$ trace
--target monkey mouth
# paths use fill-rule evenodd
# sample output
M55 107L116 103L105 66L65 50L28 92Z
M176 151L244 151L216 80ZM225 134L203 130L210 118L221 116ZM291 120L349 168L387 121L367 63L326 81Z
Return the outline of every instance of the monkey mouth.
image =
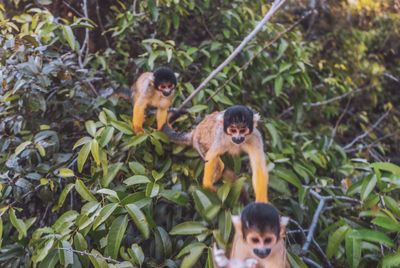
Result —
M232 138L232 142L236 144L240 144L244 142L244 138Z
M254 249L253 252L256 256L262 259L263 259L269 256L269 255L271 251L271 249L267 248L265 249Z
M163 91L162 94L167 97L168 96L172 95L171 94L171 92L167 92Z

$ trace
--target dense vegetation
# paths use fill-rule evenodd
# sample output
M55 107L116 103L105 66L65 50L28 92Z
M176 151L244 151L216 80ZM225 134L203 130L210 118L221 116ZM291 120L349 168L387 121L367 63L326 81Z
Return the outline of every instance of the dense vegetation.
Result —
M261 0L149 0L145 1L75 0L0 0L0 267L108 267L212 267L210 246L216 241L220 247L227 248L233 231L230 216L239 213L243 205L239 200L241 188L253 196L247 158L225 157L225 163L241 177L235 182L220 182L217 193L208 192L200 188L203 164L194 150L170 144L162 133L154 131L154 115L148 117L145 134L133 135L130 124L131 104L112 93L127 90L140 72L168 63L178 72L180 82L174 103L177 107L217 65L224 60L263 16L271 5ZM270 173L270 201L284 214L291 218L286 239L290 263L295 267L359 267L400 267L400 166L400 112L398 108L400 103L400 4L397 0L309 1L289 1L257 37L193 100L188 114L179 119L177 129L188 129L208 112L224 109L233 104L246 104L259 112L263 119L259 127L264 135ZM264 49L267 44L314 6L319 12L307 17L295 28ZM311 244L307 246L306 239L314 215L323 199L324 204Z

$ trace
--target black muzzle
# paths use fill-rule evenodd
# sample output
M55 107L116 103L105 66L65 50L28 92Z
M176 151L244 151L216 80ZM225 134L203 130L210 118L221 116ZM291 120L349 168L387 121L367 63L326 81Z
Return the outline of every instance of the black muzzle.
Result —
M253 249L254 254L260 258L265 258L270 254L271 250L271 248L257 248Z

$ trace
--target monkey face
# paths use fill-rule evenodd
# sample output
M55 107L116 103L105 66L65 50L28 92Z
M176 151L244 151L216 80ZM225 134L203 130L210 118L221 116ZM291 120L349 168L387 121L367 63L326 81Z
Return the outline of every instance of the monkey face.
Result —
M175 85L173 83L169 82L161 82L158 87L158 90L166 97L170 96L173 92L175 88Z
M259 258L266 258L271 252L271 248L276 244L278 239L275 233L269 232L265 232L267 233L260 234L260 232L253 230L249 230L246 237L246 242L252 250L255 256Z
M250 130L248 127L243 124L231 124L227 129L227 134L231 136L232 140L232 142L236 144L240 144L244 142L247 135L250 134Z

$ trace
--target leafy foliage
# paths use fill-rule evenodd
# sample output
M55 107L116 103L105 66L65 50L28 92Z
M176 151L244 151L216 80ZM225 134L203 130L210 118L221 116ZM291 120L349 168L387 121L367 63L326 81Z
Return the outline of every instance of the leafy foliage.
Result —
M220 182L216 194L201 189L203 163L193 149L171 145L163 133L152 130L154 116L149 114L144 135L133 135L130 123L131 104L110 94L114 91L128 88L136 73L164 64L172 65L180 74L176 106L226 57L269 8L263 1L149 1L118 1L106 9L95 1L89 1L89 19L62 14L58 19L40 5L33 7L23 0L18 8L9 2L7 11L0 4L0 93L0 246L0 267L32 266L47 267L69 266L84 267L212 267L210 245L216 241L220 247L228 248L232 231L231 215L238 214L242 207L240 196L242 190L253 196L247 157L224 157L227 166L242 176L237 180ZM286 239L292 267L305 267L300 255L328 267L363 267L370 266L395 267L399 265L400 199L400 168L398 164L399 95L394 94L399 75L399 27L400 19L393 6L369 4L355 6L329 1L330 11L321 7L321 15L283 36L267 50L261 52L250 65L242 70L213 97L214 92L270 40L297 19L298 5L293 0L265 30L193 100L190 113L179 120L178 128L187 129L206 113L238 103L249 105L260 113L264 120L258 125L264 135L270 171L270 200L281 212L292 219ZM317 232L309 249L302 250L314 214L320 201L315 194L330 198L318 219ZM104 44L94 44L96 35L103 40ZM84 34L88 30L90 34L86 44ZM42 6L53 1L39 1ZM72 9L79 2L71 1Z

